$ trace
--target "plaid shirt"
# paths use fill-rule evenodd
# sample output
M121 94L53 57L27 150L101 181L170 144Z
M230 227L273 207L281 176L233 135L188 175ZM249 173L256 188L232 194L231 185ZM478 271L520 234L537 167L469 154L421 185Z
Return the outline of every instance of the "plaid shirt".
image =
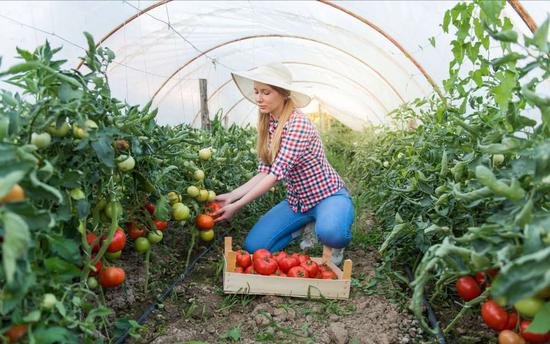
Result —
M283 129L279 151L273 163L269 166L260 160L257 172L271 174L276 176L278 180L285 179L286 185L287 199L291 208L295 213L299 209L303 214L312 208L323 199L335 193L344 186L342 179L328 162L322 144L319 133L309 119L303 113L294 111ZM269 131L270 141L279 121L272 118L270 122Z

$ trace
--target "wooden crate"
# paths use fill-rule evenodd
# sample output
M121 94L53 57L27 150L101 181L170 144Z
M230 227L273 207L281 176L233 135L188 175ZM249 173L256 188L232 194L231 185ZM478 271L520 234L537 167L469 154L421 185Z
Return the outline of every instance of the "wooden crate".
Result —
M318 258L312 257L311 259L320 264L326 263L338 276L337 280L302 278L294 278L274 276L268 276L252 274L235 273L236 261L236 252L232 250L232 237L225 237L224 258L224 271L223 282L224 292L228 294L248 294L273 295L309 298L348 299L350 290L352 266L352 261L348 259L344 261L343 271L333 264L331 259L332 255L331 248L325 246L323 252L323 257Z

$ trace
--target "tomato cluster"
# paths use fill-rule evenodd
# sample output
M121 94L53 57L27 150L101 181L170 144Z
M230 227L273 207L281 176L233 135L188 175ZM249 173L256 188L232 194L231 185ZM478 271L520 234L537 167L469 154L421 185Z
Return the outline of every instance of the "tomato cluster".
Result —
M265 249L259 249L252 254L244 250L237 251L236 256L236 267L235 272L240 273L253 274L257 274L269 276L286 277L310 278L327 279L338 279L337 275L330 267L325 264L319 264L306 255L295 253L289 254L283 251L280 251L273 254Z

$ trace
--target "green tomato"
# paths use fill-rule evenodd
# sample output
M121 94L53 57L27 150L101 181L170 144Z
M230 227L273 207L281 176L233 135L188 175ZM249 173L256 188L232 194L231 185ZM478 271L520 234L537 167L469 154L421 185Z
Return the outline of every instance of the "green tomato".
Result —
M87 280L87 284L89 289L94 289L98 287L98 282L96 278L94 277L89 277Z
M84 122L84 127L87 129L91 129L93 130L98 129L98 126L96 122L92 120L89 119Z
M46 293L48 294L44 294L42 301L41 306L46 309L52 309L55 305L57 303L57 299L55 295L51 293Z
M117 212L119 217L122 216L122 212L123 210L121 204L118 202L109 202L106 206L104 210L107 217L111 219L113 218L113 205Z
M546 244L550 244L550 231L549 234L548 232L544 238L543 237L543 242Z
M383 167L386 168L390 167L389 166L389 162L388 161L384 161L383 163Z
M216 196L216 193L212 190L208 190L208 196L207 200L210 201L214 201Z
M151 246L151 244L147 238L143 237L140 237L135 240L135 248L137 252L142 253L143 253L149 250Z
M112 261L117 259L121 257L122 251L123 250L118 250L120 251L112 252L106 252L104 255L105 258Z
M58 137L62 137L66 136L69 130L69 126L65 121L59 128L58 126L57 128L56 123L52 123L48 129L47 130L48 132L54 136Z
M49 133L45 132L40 134L34 133L32 133L31 138L31 143L40 149L45 148L50 145L51 141L51 136Z
M494 167L500 166L503 163L505 158L503 154L494 154L492 157L493 168Z
M193 198L198 196L200 191L198 187L194 186L190 186L187 188L187 192L189 196L193 197Z
M81 200L86 198L86 196L83 191L79 188L74 188L76 189L73 189L69 192L72 199L73 198L75 200Z
M544 300L534 297L528 297L515 302L514 306L519 313L523 316L529 317L533 317L543 308L544 304Z
M172 215L174 219L180 221L185 220L189 217L190 213L190 209L185 205L182 203L176 203L172 206L173 210Z
M209 192L207 190L203 189L201 189L198 196L196 198L199 202L203 202L207 201L209 196Z
M85 129L79 127L75 124L74 123L72 133L73 131L73 137L79 139L80 139L84 138L88 136L88 134Z
M212 156L212 152L211 148L204 148L200 150L198 154L200 159L205 161L210 160L210 159Z
M194 172L193 177L195 180L200 181L204 180L205 176L205 172L199 169Z
M213 229L209 229L211 230L204 231L200 231L200 237L202 240L207 242L212 240L214 238L215 234Z
M154 244L159 243L163 238L163 234L161 231L155 230L149 232L147 237L150 242Z
M135 161L133 157L131 156L122 155L116 160L120 161L116 164L120 170L125 172L130 171L135 167Z

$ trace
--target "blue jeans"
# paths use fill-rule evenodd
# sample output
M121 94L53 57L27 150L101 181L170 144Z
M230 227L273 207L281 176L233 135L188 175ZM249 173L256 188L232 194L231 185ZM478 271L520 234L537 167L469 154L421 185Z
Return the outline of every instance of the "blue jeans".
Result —
M351 198L346 189L342 188L332 195L320 201L316 206L304 213L292 211L287 200L282 201L261 217L248 234L245 240L244 247L249 253L261 248L265 248L272 252L280 251L293 240L301 235L300 229L309 222L315 221L315 232L322 244L334 248L344 248L351 239L351 228L354 218L354 210Z

